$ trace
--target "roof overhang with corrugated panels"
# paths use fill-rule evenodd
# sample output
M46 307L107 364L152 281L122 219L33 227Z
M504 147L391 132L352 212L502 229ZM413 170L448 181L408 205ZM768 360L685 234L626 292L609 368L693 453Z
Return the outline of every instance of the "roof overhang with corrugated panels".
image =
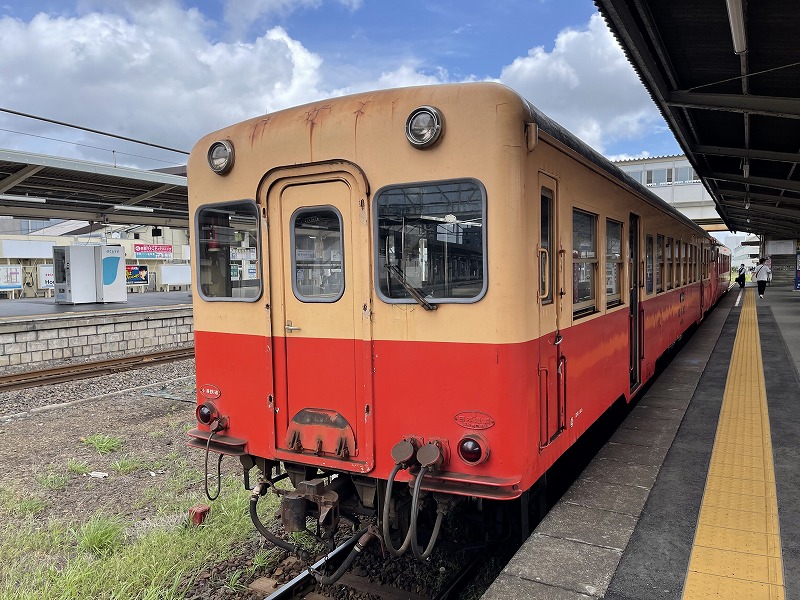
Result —
M186 177L157 171L147 171L29 153L0 150L0 214L23 218L40 219L74 219L100 223L159 225L174 227L188 227L188 201Z
M800 239L800 57L800 35L796 32L800 19L800 4L795 0L717 0L713 2L693 0L594 0L663 115L679 143L716 203L717 210L730 230Z

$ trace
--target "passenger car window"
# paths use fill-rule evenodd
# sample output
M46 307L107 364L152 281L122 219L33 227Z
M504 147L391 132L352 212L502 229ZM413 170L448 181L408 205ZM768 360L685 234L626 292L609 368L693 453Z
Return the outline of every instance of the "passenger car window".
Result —
M196 235L198 267L198 284L200 296L208 301L254 301L260 297L262 288L259 246L260 248L258 210L254 201L240 201L206 206L199 208L196 219Z
M655 274L656 292L663 292L663 282L662 275L664 271L664 235L656 235L656 257Z
M622 223L607 219L606 224L606 302L608 307L615 306L622 303L621 294L622 281L621 283L623 257L622 256Z
M378 192L375 199L377 226L375 272L379 296L385 301L403 303L474 302L484 295L486 288L485 192L483 186L475 180L458 180L385 187Z
M340 213L333 207L300 208L291 217L292 277L293 291L298 300L305 302L335 302L343 295L345 282L342 231L342 219Z
M666 238L665 255L665 276L666 288L667 290L672 289L674 280L673 259L672 250L673 252L673 239L669 237Z
M596 311L597 231L596 233L597 215L578 210L573 210L573 316L581 316Z

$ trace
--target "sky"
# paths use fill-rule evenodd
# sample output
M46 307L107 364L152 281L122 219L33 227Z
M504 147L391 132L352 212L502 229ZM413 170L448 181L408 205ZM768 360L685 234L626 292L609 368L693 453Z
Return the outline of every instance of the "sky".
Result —
M46 0L0 0L0 107L186 151L203 135L232 123L277 110L340 95L394 87L470 81L498 81L513 88L556 121L612 160L681 154L679 146L591 0ZM130 143L0 111L0 148L151 169L185 164L186 155Z

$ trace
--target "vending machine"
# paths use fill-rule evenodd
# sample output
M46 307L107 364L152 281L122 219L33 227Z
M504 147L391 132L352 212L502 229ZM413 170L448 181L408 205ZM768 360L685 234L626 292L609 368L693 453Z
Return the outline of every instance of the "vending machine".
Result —
M94 246L74 246L53 247L55 304L69 304L92 303L97 301L96 284L95 255Z
M125 252L123 247L119 245L101 245L94 247L96 272L96 301L105 303L114 302L127 302L126 272L125 265Z
M127 292L125 280L125 249L119 245L74 245L53 248L55 304L65 304L127 302Z

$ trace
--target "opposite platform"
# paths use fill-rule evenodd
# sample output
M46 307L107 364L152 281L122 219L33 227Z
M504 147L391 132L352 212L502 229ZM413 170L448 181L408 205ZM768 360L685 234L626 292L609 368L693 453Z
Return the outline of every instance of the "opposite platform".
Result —
M13 300L0 300L0 320L66 315L78 313L103 313L125 311L134 311L144 308L156 308L172 306L186 306L191 309L192 300L191 293L184 291L174 291L170 292L153 292L128 294L126 303L88 303L72 305L55 304L55 298L24 298Z
M743 298L735 287L638 402L628 418L577 481L551 511L485 595L485 599L524 598L555 600L578 598L609 598L615 600L684 598L684 585L690 570L734 587L709 585L690 586L691 598L797 598L800 587L800 531L795 525L800 517L800 420L796 417L798 382L795 366L800 355L800 333L789 324L800 315L800 293L769 288L763 301L748 288L752 324L741 324L752 333L754 324L760 333L763 376L757 366L741 364L729 392L741 394L745 382L763 377L769 420L759 421L759 427L769 426L775 475L780 541L768 534L770 511L757 508L771 477L756 478L753 464L744 465L738 453L711 471L722 478L707 485L714 439L732 435L717 432L735 340L739 329ZM723 421L736 428L733 436L753 438L753 420L736 421L723 414ZM702 513L717 521L697 527L706 487L715 513L705 506ZM738 353L753 351L754 340L742 339ZM786 335L782 337L776 317L788 318ZM690 564L694 545L698 557L720 559ZM751 416L761 409L735 408L734 413ZM733 495L720 500L719 487L731 488ZM780 572L784 585L770 577ZM765 572L752 565L766 566Z

